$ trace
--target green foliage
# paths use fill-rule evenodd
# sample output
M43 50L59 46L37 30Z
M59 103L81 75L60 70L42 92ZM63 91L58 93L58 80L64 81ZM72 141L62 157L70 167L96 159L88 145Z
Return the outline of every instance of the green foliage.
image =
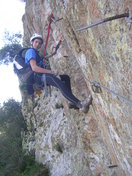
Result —
M49 176L49 174L50 176L49 171L47 167L35 162L34 157L29 155L26 155L23 159L22 171L21 176L42 176L40 175L45 176Z
M2 107L0 109L0 175L6 175L11 176L15 175L17 176L19 172L21 163L22 144L21 135L21 129L25 127L24 121L22 116L20 103L12 99L8 100L10 101L4 103Z
M4 41L5 45L12 44L20 44L21 43L22 35L21 33L12 34L7 31L5 31L4 37Z
M22 47L20 44L7 44L9 45L5 45L0 51L0 64L8 64L9 62L13 62L14 58L14 57Z
M22 144L21 133L23 129L27 131L21 111L21 104L12 99L10 99L1 106L0 107L0 176L45 176L49 176L49 170L45 167L35 162L35 158L31 155L25 155L25 154L22 150Z
M22 47L20 43L22 38L22 34L19 33L15 34L10 34L10 33L6 31L5 34L4 40L5 42L5 46L0 49L0 64L8 64L9 62L13 62L14 58L14 57Z
M21 110L21 105L18 101L17 103L14 99L9 99L8 102L4 102L3 106L0 109L0 127L3 127L6 133L7 132L8 134L8 131L14 124L17 125L22 128L24 126L24 122Z

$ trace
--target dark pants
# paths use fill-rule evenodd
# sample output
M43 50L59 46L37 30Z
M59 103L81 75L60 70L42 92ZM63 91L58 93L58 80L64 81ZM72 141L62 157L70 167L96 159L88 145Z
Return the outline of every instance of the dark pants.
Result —
M71 102L76 105L81 101L75 97L72 92L71 88L70 77L67 75L59 75L60 77L60 79L54 75L52 74L45 74L46 80L46 84L50 86L53 86L59 89L65 98L69 100ZM40 83L38 84L42 83L41 81L42 75L36 74L37 79L36 77L35 79L35 76L31 76L28 80L27 89L29 94L33 94L34 93L33 86L30 85L33 84L36 82Z
M59 75L61 79L60 79L54 75L50 74L45 74L46 76L46 81L47 85L50 85L56 87L60 90L64 97L74 104L77 105L77 103L81 102L80 101L80 100L75 97L72 92L71 88L70 77L67 75Z

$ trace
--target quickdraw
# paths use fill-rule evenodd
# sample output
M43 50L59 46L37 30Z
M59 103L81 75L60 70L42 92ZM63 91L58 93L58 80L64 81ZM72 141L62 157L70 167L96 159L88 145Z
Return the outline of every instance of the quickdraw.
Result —
M99 82L90 80L86 78L87 81L89 82L94 93L102 93L102 90L104 90L114 95L120 99L124 100L126 103L127 101L127 103L132 105L132 100L130 100L125 97L121 95L106 87L100 84Z
M63 19L64 18L60 18L56 20L55 19L53 15L53 13L51 13L50 20L48 28L48 31L45 45L44 52L43 61L45 64L45 59L47 59L53 56L57 53L57 51L59 48L62 41L62 36L61 39L60 38L59 42L55 48L54 46L55 51L51 54L47 56L44 55L46 55L46 51L48 43L49 36L51 25L52 22L56 23L57 22Z
M57 45L55 46L57 47L53 47L54 51L53 53L52 51L52 54L45 56L45 59L49 59L50 58L56 54L58 49L59 49L60 46L62 41L62 35Z
M55 23L63 19L64 18L58 18L56 21L54 16L53 15L52 20L54 23Z
M96 82L92 82L91 85L91 87L94 93L102 93L102 90L99 83L95 81Z

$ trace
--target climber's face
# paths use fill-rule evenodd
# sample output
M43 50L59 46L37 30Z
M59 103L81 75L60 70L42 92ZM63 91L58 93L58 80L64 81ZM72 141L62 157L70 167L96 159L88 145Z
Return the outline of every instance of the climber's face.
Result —
M42 44L42 43L41 39L34 39L32 43L32 45L35 50L39 50L41 48Z

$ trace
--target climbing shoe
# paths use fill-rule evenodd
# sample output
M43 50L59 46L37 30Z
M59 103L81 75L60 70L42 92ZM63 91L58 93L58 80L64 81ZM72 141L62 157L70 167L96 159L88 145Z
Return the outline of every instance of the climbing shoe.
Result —
M87 113L89 109L89 106L92 105L92 101L93 99L91 95L88 97L89 98L83 101L81 101L81 103L82 107L80 109L82 112Z
M74 104L70 102L69 104L69 108L72 109L79 109L79 107L78 107Z

